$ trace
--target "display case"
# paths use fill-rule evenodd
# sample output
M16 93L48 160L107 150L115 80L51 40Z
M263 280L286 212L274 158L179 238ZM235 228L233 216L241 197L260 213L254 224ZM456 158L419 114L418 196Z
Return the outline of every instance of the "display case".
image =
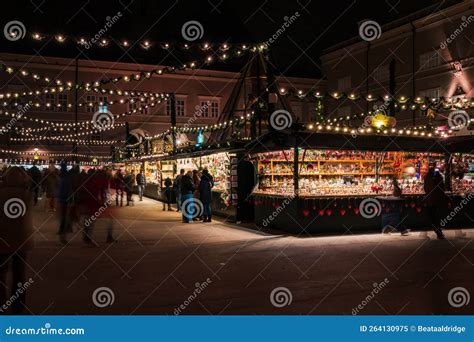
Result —
M397 178L404 194L423 194L422 176L427 172L429 161L436 162L439 169L444 169L444 155L434 153L375 152L367 151L352 151L300 149L298 153L298 191L300 196L322 197L335 196L363 196L391 194L393 190L393 179ZM253 156L257 166L258 174L258 187L254 193L267 194L294 195L294 150L284 150L257 154Z
M424 189L424 179L430 163L435 163L436 170L444 178L445 196L436 213L441 217L446 217L455 210L455 214L445 227L462 227L473 223L465 213L474 212L473 176L472 138L450 142L444 139L380 135L374 136L350 136L333 133L306 133L290 134L278 132L261 137L258 142L249 144L246 149L253 152L248 158L253 162L257 184L252 194L256 225L260 227L270 227L296 233L347 232L381 230L383 215L397 210L408 228L431 229L431 218ZM393 196L395 179L401 188L401 196ZM372 203L372 213L365 212L367 203Z

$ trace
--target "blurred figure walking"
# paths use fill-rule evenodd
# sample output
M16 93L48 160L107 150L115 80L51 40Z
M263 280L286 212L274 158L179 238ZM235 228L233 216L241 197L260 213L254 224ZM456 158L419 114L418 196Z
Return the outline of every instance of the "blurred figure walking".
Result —
M45 176L44 182L47 201L46 204L46 210L50 212L56 211L56 199L59 183L59 175L58 171L55 166L51 163L46 171Z
M25 312L26 300L26 291L25 287L26 273L26 262L28 253L33 247L33 223L31 209L33 202L33 197L29 189L30 179L25 170L18 167L9 167L3 177L4 183L0 189L0 207L4 209L5 215L0 215L0 303L4 304L14 298L11 305L12 314L21 314ZM7 276L10 269L12 273L10 291L7 291Z

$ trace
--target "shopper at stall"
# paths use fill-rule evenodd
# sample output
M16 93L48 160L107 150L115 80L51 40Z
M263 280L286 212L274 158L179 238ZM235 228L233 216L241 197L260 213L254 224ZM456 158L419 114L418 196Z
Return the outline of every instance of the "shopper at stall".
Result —
M33 194L33 201L34 205L37 205L39 194L39 193L41 186L42 176L41 172L37 166L36 167L36 162L34 162L32 167L28 170L28 175L30 176L31 182L30 188Z
M211 222L212 214L211 206L212 200L212 188L214 185L214 181L212 175L211 176L206 168L202 172L202 176L200 180L198 191L199 191L199 198L203 205L203 211L202 215L203 219L203 222Z
M132 196L133 192L133 188L135 181L135 174L133 170L131 172L127 172L125 176L125 187L127 203L126 205L128 206L133 205L133 200Z
M56 211L56 201L55 196L56 198L59 182L59 175L58 171L55 166L51 163L45 173L45 178L43 183L45 186L45 191L47 200L46 205L46 210L50 212Z
M445 187L443 178L439 172L435 168L437 163L430 162L428 171L424 178L424 186L425 196L423 200L432 226L436 234L438 239L445 239L441 226L440 212L443 207L446 203Z
M166 209L166 204L168 208L168 211L172 211L171 204L171 190L172 182L170 178L168 177L167 177L164 182L165 188L164 192L163 207L163 211L167 210Z
M33 202L32 195L29 189L30 178L22 168L16 167L9 167L3 176L4 182L0 190L0 207L4 209L5 215L0 216L0 304L4 306L7 300L11 301L11 310L13 314L21 314L25 312L26 300L26 290L25 286L26 276L25 272L28 254L33 247L33 225L31 209ZM8 271L11 270L11 285L8 292L7 279ZM34 281L30 278L28 284ZM15 300L11 300L15 295ZM18 291L21 287L22 291Z
M174 181L173 186L174 191L176 195L177 209L176 211L179 212L181 208L181 180L185 173L185 169L181 169L179 175L177 175Z
M195 212L195 208L193 202L193 195L195 188L193 181L193 175L192 171L188 171L187 173L182 176L180 180L181 202L180 204L181 206L183 221L183 223L189 223L193 219Z
M195 189L193 196L198 202L200 197L199 188L201 176L199 171L197 170L193 170L193 182ZM193 221L197 221L202 220L202 213L197 213L197 214L194 218L193 216Z
M141 169L139 173L136 176L136 181L138 189L139 199L141 201L143 201L143 195L145 190L146 184L146 178L143 169Z

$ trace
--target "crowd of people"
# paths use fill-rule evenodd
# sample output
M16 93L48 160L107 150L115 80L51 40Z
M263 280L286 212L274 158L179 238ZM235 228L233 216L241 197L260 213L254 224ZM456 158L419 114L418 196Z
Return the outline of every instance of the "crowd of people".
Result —
M195 170L186 172L182 168L176 177L173 184L174 191L176 195L177 211L182 211L182 219L183 223L188 223L192 220L197 221L208 222L212 222L212 211L211 207L212 203L212 188L214 185L214 181L212 176L206 168L201 171ZM166 198L169 204L169 197Z

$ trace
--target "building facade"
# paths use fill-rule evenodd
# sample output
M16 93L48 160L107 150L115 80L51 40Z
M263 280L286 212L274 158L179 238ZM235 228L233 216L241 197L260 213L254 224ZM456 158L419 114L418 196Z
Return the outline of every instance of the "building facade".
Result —
M431 98L461 96L468 98L474 96L474 1L467 0L441 10L430 8L378 28L375 37L370 38L359 36L326 49L321 56L322 67L327 79L327 88L331 91L338 92L380 95L392 94L397 97L405 96L414 98L418 96ZM368 102L363 99L356 101L347 99L340 101L329 101L327 108L329 117L343 116L363 112L373 111L375 103ZM395 113L399 126L414 126L427 123L426 113L419 110L406 110ZM438 115L434 120L443 121L443 115ZM390 83L390 73L394 76Z
M240 73L211 70L191 70L134 79L134 73L155 70L158 66L88 60L78 60L63 58L10 54L0 54L1 63L15 69L13 73L4 72L0 74L0 95L2 103L0 122L3 129L0 141L4 150L12 150L43 153L66 153L72 151L73 142L77 136L79 143L77 153L88 155L110 155L110 145L121 146L126 136L124 124L128 124L130 132L139 132L151 136L164 132L171 127L171 102L160 98L160 94L174 94L176 101L176 126L199 127L218 123L223 109L239 79ZM74 90L49 92L31 96L15 97L15 93L43 91L48 86L65 86L69 84L90 84L93 89L95 81L130 75L128 81L122 81L101 86L99 91ZM95 131L90 125L84 126L74 124L93 120L95 114L101 111L124 115L114 121L116 128L100 132ZM316 82L321 85L321 80L287 77L277 77L278 86L300 89L305 92L310 91ZM289 99L295 115L302 121L308 120L313 109L312 105L295 97ZM248 107L247 98L239 98L236 116L240 117ZM22 119L13 120L7 113L22 114ZM3 153L1 158L13 158ZM48 77L49 84L44 83L44 77ZM42 78L41 82L36 80L37 74ZM250 79L246 88L251 89ZM48 136L59 137L49 140ZM54 131L47 127L55 127Z

